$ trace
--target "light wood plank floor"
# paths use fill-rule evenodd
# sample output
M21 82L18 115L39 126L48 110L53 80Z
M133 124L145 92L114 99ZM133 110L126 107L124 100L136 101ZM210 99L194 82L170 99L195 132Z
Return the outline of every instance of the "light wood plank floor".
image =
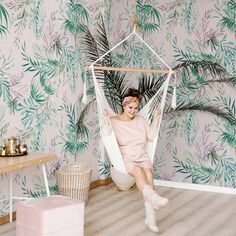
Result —
M114 185L110 185L97 188L90 191L89 200L85 210L85 236L150 236L154 235L171 236L236 236L236 196L217 193L211 193L179 189L160 187L157 188L158 193L170 199L170 203L166 208L161 208L156 212L159 231L158 233L153 233L148 229L144 223L144 209L142 197L138 190L127 192L121 192L117 191ZM0 226L0 236L15 236L15 222Z

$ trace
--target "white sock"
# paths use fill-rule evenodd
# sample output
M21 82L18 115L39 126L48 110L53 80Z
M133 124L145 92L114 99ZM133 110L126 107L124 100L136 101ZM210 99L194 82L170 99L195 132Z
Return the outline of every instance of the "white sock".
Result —
M153 207L151 202L149 200L145 200L144 202L146 215L145 222L145 223L149 228L150 230L154 232L158 232L159 231L157 226L156 221L155 211Z
M157 194L150 185L145 185L143 189L143 192L144 198L149 200L152 204L155 209L159 209L160 206L166 206L168 204L169 200L166 198L164 198Z

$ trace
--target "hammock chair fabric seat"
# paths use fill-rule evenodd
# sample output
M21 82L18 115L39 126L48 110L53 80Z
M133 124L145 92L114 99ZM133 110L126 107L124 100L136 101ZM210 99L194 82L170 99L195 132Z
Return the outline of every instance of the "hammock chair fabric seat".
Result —
M112 164L117 171L124 174L127 174L121 153L116 139L115 134L112 128L111 123L104 115L105 109L111 116L116 115L109 105L109 104L104 94L103 88L99 84L95 74L95 70L100 68L94 65L105 57L105 56L131 37L132 36L137 37L157 58L169 69L164 71L158 70L162 73L168 72L167 76L165 80L162 85L156 93L150 100L139 112L139 113L146 121L150 123L150 118L153 112L156 108L160 108L161 112L160 118L157 126L155 135L153 141L147 142L147 152L152 164L154 159L158 136L164 108L168 88L171 76L174 72L172 70L148 44L136 33L134 28L134 31L124 39L103 55L94 62L92 64L90 67L92 74L95 90L96 96L99 121L101 136L102 141L107 152L109 158ZM86 102L86 83L84 83L84 96L83 101ZM110 127L110 131L108 132L104 129L107 125ZM176 105L172 104L173 108ZM122 70L118 68L119 71Z

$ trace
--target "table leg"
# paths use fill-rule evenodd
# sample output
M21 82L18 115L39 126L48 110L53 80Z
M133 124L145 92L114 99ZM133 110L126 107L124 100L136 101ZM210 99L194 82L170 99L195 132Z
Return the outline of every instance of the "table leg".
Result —
M43 173L45 185L47 196L50 196L49 186L48 183L46 171L45 165L43 162L42 167Z
M13 197L12 194L13 196L12 188L13 190L12 185L12 172L10 172L9 175L9 208L10 222L12 222L13 214L13 201L12 203L13 199Z

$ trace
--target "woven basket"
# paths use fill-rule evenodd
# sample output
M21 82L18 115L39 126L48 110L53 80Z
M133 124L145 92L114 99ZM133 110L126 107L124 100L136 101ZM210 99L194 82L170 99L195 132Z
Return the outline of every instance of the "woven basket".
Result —
M89 192L92 169L87 167L80 163L75 163L67 165L61 167L57 172L56 170L56 177L58 188L59 194L65 196L66 196L84 201L86 204L88 201L88 192Z

